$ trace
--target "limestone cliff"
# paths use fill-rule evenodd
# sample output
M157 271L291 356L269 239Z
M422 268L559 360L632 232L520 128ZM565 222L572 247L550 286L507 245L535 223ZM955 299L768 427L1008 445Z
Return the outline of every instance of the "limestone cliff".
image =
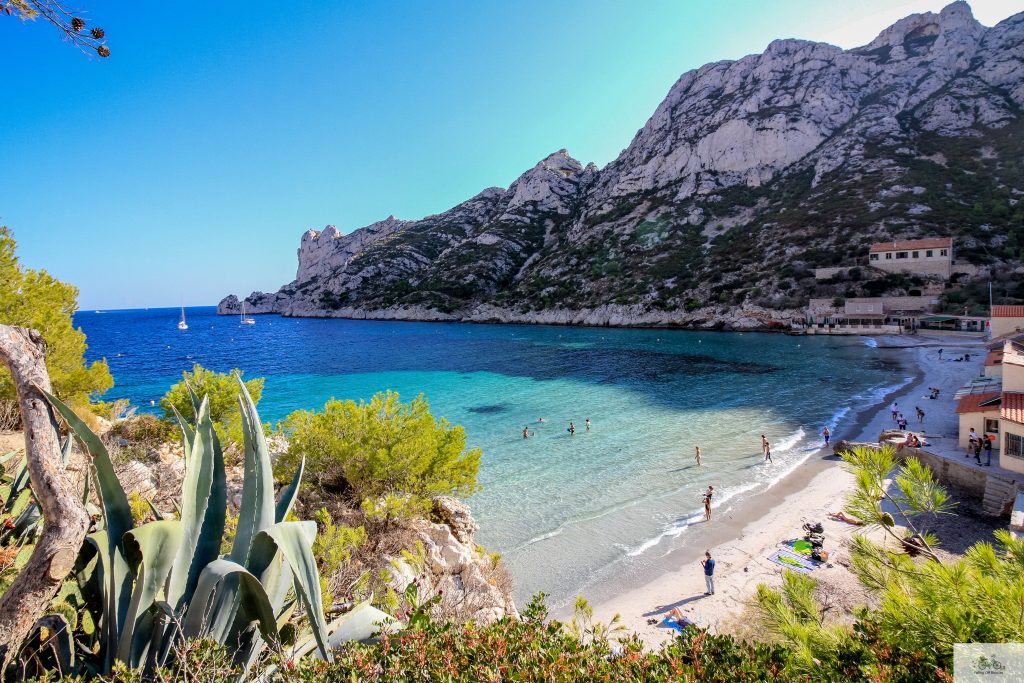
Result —
M546 157L507 188L490 188L444 213L409 222L390 218L343 235L332 226L302 235L296 279L271 295L257 292L247 297L248 310L298 316L740 327L786 326L809 296L852 296L904 290L924 283L872 275L843 282L819 283L813 278L813 268L855 262L873 241L933 235L956 235L958 256L981 266L979 277L1006 281L1006 295L1024 300L1024 272L1019 267L1024 239L1024 118L1024 12L989 28L979 24L965 2L955 2L938 13L915 14L899 21L866 46L850 50L802 40L776 40L762 54L713 63L683 74L629 146L605 168L585 167L563 150ZM220 302L220 313L237 313L240 302L233 295Z

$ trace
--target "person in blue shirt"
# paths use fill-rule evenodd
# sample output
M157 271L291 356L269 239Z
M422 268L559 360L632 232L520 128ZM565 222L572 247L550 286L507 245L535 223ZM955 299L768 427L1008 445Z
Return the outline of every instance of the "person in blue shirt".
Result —
M714 571L716 562L712 557L709 549L706 553L706 559L701 562L704 569L705 578L707 589L705 595L712 595L715 593L714 588Z

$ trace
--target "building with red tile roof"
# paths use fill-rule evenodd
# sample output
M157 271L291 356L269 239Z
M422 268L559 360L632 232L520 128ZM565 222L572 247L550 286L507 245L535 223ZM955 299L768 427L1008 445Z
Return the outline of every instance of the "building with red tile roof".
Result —
M990 331L993 338L1011 335L1016 332L1020 332L1024 331L1024 306L1018 305L994 305L991 310L990 325Z

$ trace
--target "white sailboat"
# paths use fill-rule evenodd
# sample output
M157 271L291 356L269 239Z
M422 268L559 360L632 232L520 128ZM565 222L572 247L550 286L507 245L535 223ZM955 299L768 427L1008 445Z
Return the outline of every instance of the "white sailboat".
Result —
M245 311L245 300L243 299L241 307L240 324L245 325L253 325L256 323L255 319L251 317L247 317Z
M181 318L176 327L180 330L188 330L188 325L186 321L183 305L181 307Z

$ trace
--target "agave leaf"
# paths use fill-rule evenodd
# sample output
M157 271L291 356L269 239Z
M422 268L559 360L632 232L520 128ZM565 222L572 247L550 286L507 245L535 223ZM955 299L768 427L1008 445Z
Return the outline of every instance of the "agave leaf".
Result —
M188 602L204 567L217 557L223 532L226 512L226 486L223 460L210 417L208 398L204 398L200 404L192 450L182 484L181 525L183 535L168 583L167 601L178 608Z
M118 642L119 631L117 626L123 621L119 618L120 602L124 603L126 613L130 598L120 599L125 594L120 579L121 570L118 565L123 563L125 577L128 578L128 567L119 546L111 542L106 530L94 532L86 537L86 542L96 547L96 557L95 574L103 605L101 612L101 631L98 639L107 646L103 648L104 657L103 669L106 673L111 669L116 651L114 644ZM130 590L130 580L126 580L127 586Z
M281 497L276 506L275 513L275 521L279 523L284 521L292 507L297 496L301 483L302 477L304 473L305 457L303 456L291 481L287 488L282 491Z
M62 461L64 465L67 465L72 451L73 441L69 433L65 438L61 444Z
M209 602L221 581L233 576L238 578L240 606L249 620L256 622L261 634L266 642L272 643L276 641L277 633L274 615L265 591L257 578L240 565L227 559L217 559L209 564L202 573L182 627L183 635L189 639L203 636L210 631L210 625L217 619L217 615L208 613Z
M3 513L7 514L12 511L18 498L29 482L29 474L27 466L27 457L23 457L18 467L17 472L12 481L8 495L3 508Z
M19 450L12 450L0 456L0 465L4 465L7 461L11 460L14 456L20 452Z
M316 535L316 523L311 521L302 522L284 522L276 524L259 534L254 548L267 548L266 540L276 546L290 569L296 594L301 600L309 618L313 633L323 658L332 661L327 640L327 628L322 609L322 597L320 588L319 575L312 549L313 541Z
M52 634L47 641L50 645L58 663L58 675L65 675L70 676L75 673L74 668L75 662L72 632L70 624L62 614L51 613L39 619L34 626L33 630L44 627L50 630Z
M251 546L256 535L275 523L275 515L273 489L273 476L267 444L255 406L242 379L236 376L240 389L239 400L242 420L244 449L244 461L242 499L235 537L229 559L248 567Z
M164 514L160 510L156 508L154 504L149 498L145 498L145 501L150 509L150 511L156 521L160 521L164 519Z
M44 391L45 396L67 422L78 438L82 441L93 460L99 486L99 492L103 505L106 524L110 539L115 543L119 543L123 535L134 527L128 498L120 484L107 451L102 442L68 406L51 394Z
M136 575L135 585L118 644L117 658L133 667L138 667L140 662L132 660L132 639L138 637L148 642L150 637L148 632L135 634L140 614L149 610L163 587L183 540L183 524L177 520L153 521L125 534L125 554Z
M176 408L172 404L171 408L177 421L182 434L183 448L186 464L190 458L195 436L195 431L192 427L183 417Z
M102 442L68 406L51 394L44 391L45 396L66 421L92 457L99 487L100 498L103 506L106 529L91 536L101 556L101 570L104 584L106 605L104 612L104 624L107 641L112 646L105 649L105 671L109 671L113 661L114 649L112 644L117 642L130 604L132 585L128 564L124 556L123 547L123 535L135 527L127 497L116 475L108 453Z
M189 382L186 379L185 384L189 394L192 404L197 424L199 420L200 409L202 402L200 398Z

